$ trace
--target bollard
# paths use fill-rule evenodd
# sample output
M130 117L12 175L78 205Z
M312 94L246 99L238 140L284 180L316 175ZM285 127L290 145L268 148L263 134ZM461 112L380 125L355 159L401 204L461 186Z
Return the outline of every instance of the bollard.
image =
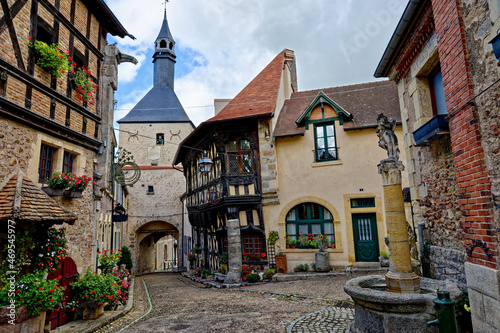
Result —
M438 297L433 300L437 319L429 322L427 322L427 326L436 325L439 329L439 333L457 333L457 325L455 313L455 306L456 302L450 299L450 293L447 291L439 291L438 289L437 293Z

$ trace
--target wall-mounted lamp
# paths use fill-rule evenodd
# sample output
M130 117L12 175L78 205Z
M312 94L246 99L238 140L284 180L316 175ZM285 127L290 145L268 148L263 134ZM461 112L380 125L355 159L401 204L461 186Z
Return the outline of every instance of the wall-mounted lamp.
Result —
M207 156L207 152L205 151L203 151L203 155L202 159L198 162L199 167L199 171L206 174L210 172L213 164L213 161L209 158Z
M492 44L492 46L495 56L499 61L499 66L500 64L500 32L499 34L497 30L497 35L488 43Z

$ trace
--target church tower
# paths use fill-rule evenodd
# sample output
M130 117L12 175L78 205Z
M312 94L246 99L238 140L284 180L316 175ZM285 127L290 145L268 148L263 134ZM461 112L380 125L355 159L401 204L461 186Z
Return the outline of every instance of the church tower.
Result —
M153 87L133 108L125 117L118 121L120 128L119 145L132 153L135 163L141 168L141 176L138 182L128 188L128 212L129 218L126 224L127 235L122 242L132 251L135 273L141 273L158 271L172 267L177 267L183 260L184 253L182 207L180 198L185 191L185 179L182 173L172 167L174 156L181 141L193 131L194 127L174 91L174 70L176 61L175 43L169 28L165 11L161 28L154 45L155 51L153 55L154 76Z

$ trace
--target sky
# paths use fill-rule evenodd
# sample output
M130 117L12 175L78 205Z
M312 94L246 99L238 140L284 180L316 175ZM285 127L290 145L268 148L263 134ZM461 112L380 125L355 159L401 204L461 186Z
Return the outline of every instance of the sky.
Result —
M188 115L196 126L214 115L213 99L235 97L283 48L293 50L296 58L298 87L299 91L309 90L375 81L373 74L409 0L208 0L171 0L166 4L168 24L176 44L175 91ZM137 40L108 37L109 44L116 42L121 52L135 57L138 61L137 66L130 63L119 64L118 89L115 95L116 101L115 120L122 119L153 86L153 68L152 59L154 43L162 24L164 13L164 0L106 0L107 4L128 32L135 36Z

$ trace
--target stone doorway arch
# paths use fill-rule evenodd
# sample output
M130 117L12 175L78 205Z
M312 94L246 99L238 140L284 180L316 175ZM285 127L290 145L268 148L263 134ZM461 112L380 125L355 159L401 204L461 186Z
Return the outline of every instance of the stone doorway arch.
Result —
M150 273L160 271L164 271L166 268L175 269L177 264L179 237L179 231L173 224L163 221L152 221L144 224L136 230L136 248L138 249L136 258L135 267L136 274Z

